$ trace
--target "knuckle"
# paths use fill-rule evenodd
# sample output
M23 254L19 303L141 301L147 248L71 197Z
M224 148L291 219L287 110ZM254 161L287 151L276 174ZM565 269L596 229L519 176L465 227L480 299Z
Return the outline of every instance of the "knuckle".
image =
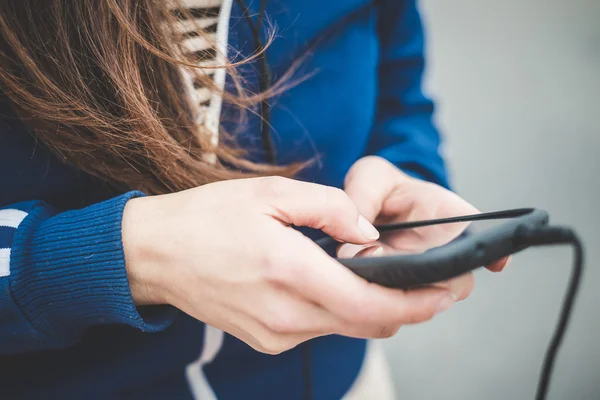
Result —
M381 339L389 338L395 335L398 330L399 330L400 326L401 325L384 325L379 327L375 334L374 338L383 338Z
M346 193L342 189L338 188L329 188L327 198L328 204L335 206L335 208L342 206L348 207L352 204L350 199Z
M276 313L272 313L268 316L267 316L263 322L267 329L271 332L275 334L284 334L291 333L295 331L295 327L294 318L292 317L291 312L281 311Z
M351 167L346 175L345 182L346 185L353 180L353 179L357 173L361 170L362 166L370 163L371 161L371 157L373 156L367 156L361 158L354 163Z
M282 177L276 176L268 176L268 177L255 178L255 191L256 195L262 198L279 198L286 192L287 188L290 183L290 179Z
M397 168L392 164L390 162L379 156L374 155L370 155L361 158L355 162L347 173L345 181L345 185L348 185L356 176L358 174L366 168L371 166L375 167L378 166L395 172Z
M356 209L350 198L342 189L336 188L327 188L324 191L323 200L325 208L328 210L328 213L331 218L345 218L354 213Z
M282 253L279 246L269 246L261 252L259 257L261 266L267 278L268 279L277 281L280 277L283 267L285 266L284 257L281 253Z
M368 300L369 294L365 289L368 285L367 283L352 293L344 292L344 296L343 301L347 306L340 310L341 317L348 322L355 324L359 324L368 320L371 313Z
M432 319L435 314L435 310L432 308L422 308L424 309L415 310L411 312L406 315L406 324L415 324L427 321Z
M345 201L348 200L348 197L346 193L340 188L330 188L330 191L332 198Z
M265 277L270 282L276 284L291 284L297 281L305 271L302 265L300 257L292 257L290 253L284 251L281 247L276 249L272 249L266 252L262 259Z
M357 308L359 309L356 309L352 319L352 322L358 325L362 325L367 324L371 321L370 320L368 313L362 310L364 309L360 308Z
M360 301L356 301L348 307L348 314L346 317L348 321L355 325L359 326L364 325L369 323L371 319L371 313L364 303Z
M348 171L345 177L344 182L344 187L348 186L354 181L356 174L357 169L361 162L361 160L357 160L351 167Z
M281 335L277 335L265 334L260 337L258 343L258 351L266 354L273 355L277 355L282 353L296 346L298 343L295 342Z
M263 351L262 352L269 355L278 355L286 351L287 349L275 347L265 347Z

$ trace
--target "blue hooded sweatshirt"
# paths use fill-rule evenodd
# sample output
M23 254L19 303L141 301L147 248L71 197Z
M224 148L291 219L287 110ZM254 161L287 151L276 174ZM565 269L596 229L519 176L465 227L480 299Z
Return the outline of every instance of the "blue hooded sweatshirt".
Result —
M304 381L303 345L276 356L260 354L232 336L219 332L170 307L135 307L128 284L121 238L121 221L125 203L140 192L116 193L92 178L60 162L33 138L29 130L16 118L8 100L0 100L0 398L7 399L35 398L86 399L191 399L195 398L246 399L302 399ZM409 0L382 0L370 3L365 0L270 0L266 13L279 30L279 37L267 51L273 79L281 76L297 58L304 57L300 72L310 77L273 100L271 121L277 162L286 163L316 158L314 165L303 172L299 178L340 188L350 166L361 156L379 154L411 175L447 186L443 161L437 151L441 140L432 122L433 103L423 95L421 84L424 67L423 31L416 4ZM356 379L365 353L365 341L330 335L310 342L313 399L340 399ZM245 56L254 51L252 33L240 7L235 4L230 21L230 45ZM255 118L241 134L243 145L261 150L260 122ZM246 74L251 89L257 86L256 73ZM263 161L264 153L256 151L256 161ZM250 4L252 13L259 4Z

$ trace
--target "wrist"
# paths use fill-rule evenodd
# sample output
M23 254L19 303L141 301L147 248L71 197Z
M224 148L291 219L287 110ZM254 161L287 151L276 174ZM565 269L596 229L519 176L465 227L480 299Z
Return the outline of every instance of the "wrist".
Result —
M127 202L123 213L122 230L122 237L127 274L131 292L135 303L137 306L167 304L164 294L163 282L158 264L158 252L161 245L155 240L157 230L150 226L153 219L151 205L154 200L150 197L134 198Z

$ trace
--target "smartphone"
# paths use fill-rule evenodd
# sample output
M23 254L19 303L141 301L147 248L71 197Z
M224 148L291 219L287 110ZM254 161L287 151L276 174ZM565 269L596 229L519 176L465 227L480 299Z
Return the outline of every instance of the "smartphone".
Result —
M329 237L316 241L322 248L355 273L368 281L392 288L409 289L444 281L489 264L530 247L519 240L518 232L524 228L540 227L548 224L548 215L545 211L527 208L425 221L417 221L377 226L381 236L377 242L366 245L358 245L339 243Z

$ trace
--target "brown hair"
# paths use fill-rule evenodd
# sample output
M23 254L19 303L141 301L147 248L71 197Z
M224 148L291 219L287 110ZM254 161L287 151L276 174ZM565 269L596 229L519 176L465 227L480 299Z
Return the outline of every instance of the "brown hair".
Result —
M173 1L161 0L1 0L0 5L0 89L12 102L20 118L31 127L37 139L63 161L122 190L138 189L153 194L173 192L221 180L268 174L290 175L299 169L298 165L283 167L264 166L245 160L242 151L236 148L234 138L221 132L220 145L213 147L205 127L195 124L188 98L183 94L182 67L195 73L197 82L213 91L219 91L209 76L199 73L194 61L182 49L182 37L172 28L175 17L168 6ZM267 94L251 95L245 94L233 70L234 64L224 65L238 87L236 94L222 93L224 100L235 103L241 108L250 106L264 99ZM215 153L218 163L208 163L204 157L208 153Z

